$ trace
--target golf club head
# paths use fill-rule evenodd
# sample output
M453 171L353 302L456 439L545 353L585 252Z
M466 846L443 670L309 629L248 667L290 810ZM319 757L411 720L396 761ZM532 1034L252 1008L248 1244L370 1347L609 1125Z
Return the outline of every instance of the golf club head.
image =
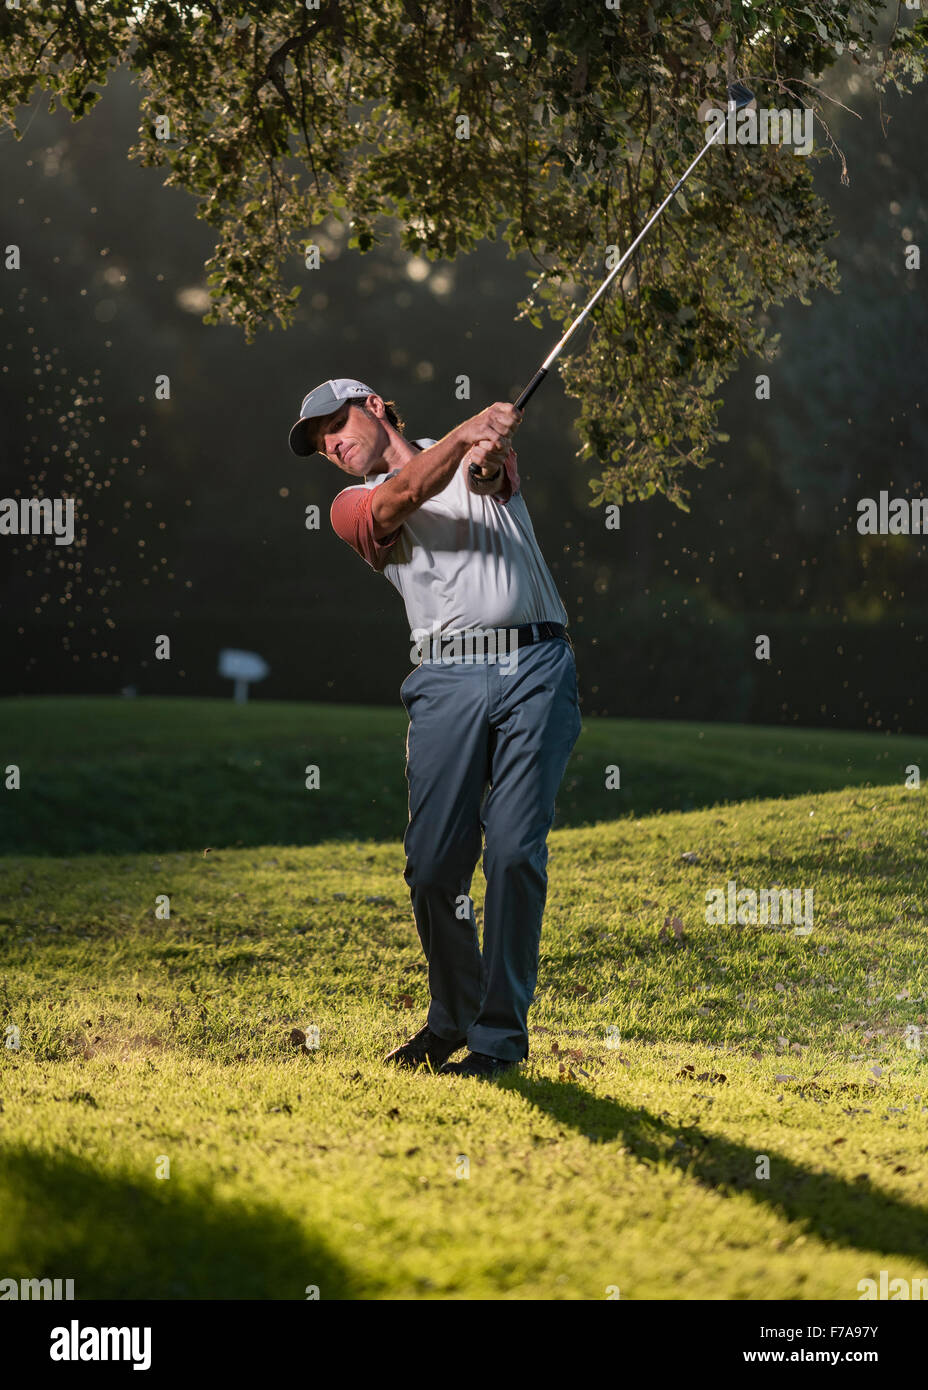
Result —
M748 108L756 108L756 99L754 94L744 83L736 82L729 85L727 92L729 111L738 111Z

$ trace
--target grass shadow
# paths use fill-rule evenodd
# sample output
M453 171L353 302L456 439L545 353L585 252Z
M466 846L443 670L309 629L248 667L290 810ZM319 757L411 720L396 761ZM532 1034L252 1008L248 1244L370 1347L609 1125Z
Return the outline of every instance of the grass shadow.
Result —
M75 1300L112 1299L175 1300L236 1299L305 1300L307 1285L316 1285L323 1300L359 1297L348 1270L319 1237L308 1238L296 1223L279 1210L264 1203L222 1200L208 1187L102 1170L71 1154L51 1155L20 1146L0 1149L0 1209L4 1214L0 1237L0 1265L8 1278L74 1278Z
M885 1255L904 1256L924 1262L928 1248L928 1210L881 1191L868 1179L847 1181L832 1174L811 1170L768 1148L749 1147L689 1125L669 1124L643 1108L624 1105L609 1097L595 1096L568 1082L537 1080L516 1076L506 1087L519 1092L528 1103L551 1116L561 1125L580 1132L594 1144L618 1140L642 1163L667 1163L706 1188L725 1196L743 1193L801 1227L804 1233L831 1243ZM771 1177L761 1180L755 1176L759 1151L769 1155Z

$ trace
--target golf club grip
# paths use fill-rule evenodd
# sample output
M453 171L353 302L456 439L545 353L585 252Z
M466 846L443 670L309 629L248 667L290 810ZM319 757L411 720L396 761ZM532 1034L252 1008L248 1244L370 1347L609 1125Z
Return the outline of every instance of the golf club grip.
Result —
M515 405L517 409L522 410L537 388L547 376L548 368L542 367L536 373L532 379L516 400Z

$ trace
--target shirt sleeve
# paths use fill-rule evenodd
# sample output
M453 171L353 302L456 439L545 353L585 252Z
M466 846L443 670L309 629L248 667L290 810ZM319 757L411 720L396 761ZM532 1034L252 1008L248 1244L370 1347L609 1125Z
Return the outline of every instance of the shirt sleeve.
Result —
M337 494L330 509L330 521L337 535L361 555L371 567L380 572L388 562L390 551L400 536L401 526L380 541L374 537L372 503L376 488L350 487Z
M520 492L521 484L517 469L517 455L511 447L505 463L506 476L503 481L503 485L496 497L502 504L509 501L513 495Z

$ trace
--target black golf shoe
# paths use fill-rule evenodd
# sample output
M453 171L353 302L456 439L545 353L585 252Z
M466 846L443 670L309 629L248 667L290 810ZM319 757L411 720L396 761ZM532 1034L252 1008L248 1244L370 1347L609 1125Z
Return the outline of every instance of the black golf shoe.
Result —
M466 1037L455 1040L449 1040L439 1037L427 1024L405 1043L396 1048L384 1058L384 1063L414 1069L421 1065L431 1066L433 1070L439 1069L453 1053L466 1046Z
M508 1060L477 1052L472 1051L460 1062L448 1062L440 1068L439 1074L485 1078L495 1077L517 1069L522 1063L517 1060Z

